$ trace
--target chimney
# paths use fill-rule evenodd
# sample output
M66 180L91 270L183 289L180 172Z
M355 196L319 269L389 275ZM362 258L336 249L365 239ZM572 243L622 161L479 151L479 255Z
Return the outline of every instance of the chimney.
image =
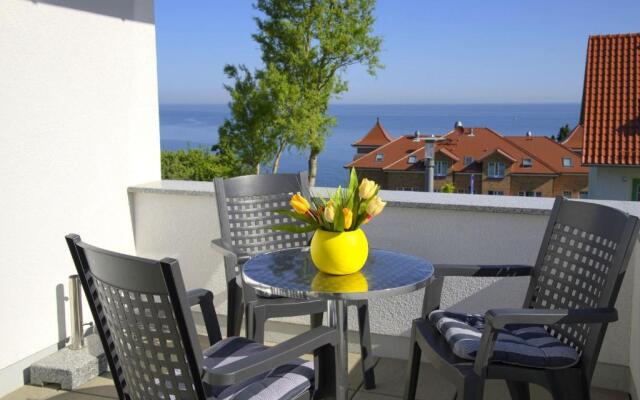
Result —
M526 134L526 138L530 140L531 140L533 133L532 135L532 131L528 131Z
M419 142L420 140L420 131L418 130L417 129L414 133L414 139L412 139L416 142Z

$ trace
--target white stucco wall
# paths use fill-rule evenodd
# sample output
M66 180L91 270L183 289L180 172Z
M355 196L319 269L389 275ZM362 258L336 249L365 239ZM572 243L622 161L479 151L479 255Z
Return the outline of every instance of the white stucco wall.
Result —
M124 0L108 3L101 0L73 1L50 1L2 0L0 4L0 185L2 192L0 199L0 312L2 319L0 334L0 395L22 384L23 361L39 351L41 355L53 350L69 329L59 325L60 310L66 311L66 305L59 305L58 285L67 285L67 277L75 271L63 237L70 232L79 233L88 241L124 251L135 251L126 186L160 178L159 163L159 129L153 0Z
M553 199L430 193L385 192L382 197L395 202L365 228L371 246L404 252L422 257L434 263L534 263L548 217L544 213L552 208ZM226 314L226 298L222 258L208 246L210 239L220 236L212 183L165 181L132 189L137 253L153 257L173 256L179 259L187 288L204 287L214 290L218 314ZM640 354L640 326L638 321L640 282L635 273L640 257L640 245L634 254L617 303L621 319L610 326L599 360L602 364L614 365L602 373L596 372L596 384L625 391L629 384L627 367L635 366L631 373L640 379L640 365L634 365L633 354ZM528 283L528 278L487 279L469 278L447 278L442 297L444 307L470 312L483 312L490 308L521 307ZM406 357L405 342L394 337L408 336L411 321L420 314L423 291L406 295L370 301L371 325L374 335L374 350L385 356ZM640 204L628 202L603 202L640 216ZM295 324L308 324L308 317L286 319ZM354 314L350 316L350 328L356 330Z
M632 185L633 179L640 179L640 167L609 167L604 166L600 167L589 167L589 198L596 199L630 201L632 198Z

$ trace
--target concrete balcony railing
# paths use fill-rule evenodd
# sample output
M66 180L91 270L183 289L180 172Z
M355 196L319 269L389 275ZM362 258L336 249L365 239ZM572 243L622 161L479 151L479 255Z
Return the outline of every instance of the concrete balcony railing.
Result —
M491 264L514 263L534 263L553 202L551 198L534 198L385 191L380 194L390 203L382 215L365 228L371 246L404 252L422 257L434 263L476 263ZM224 317L226 310L226 295L222 257L209 247L209 242L220 235L213 184L206 182L163 181L129 188L136 249L139 255L155 257L171 256L179 259L187 288L203 287L212 289L216 296L215 302L218 313ZM594 378L594 385L636 394L635 386L640 380L640 275L635 271L640 265L640 250L635 250L617 304L621 319L609 327ZM482 312L493 307L521 307L529 277L515 278L447 278L442 295L442 307L469 312ZM379 356L396 358L408 356L408 337L411 321L419 315L424 291L408 295L372 300L370 306L374 351ZM267 339L277 341L308 328L308 317L273 320L268 326ZM602 203L622 209L634 215L640 215L640 203L607 201ZM355 330L356 320L350 315L350 326ZM329 189L317 188L318 193Z

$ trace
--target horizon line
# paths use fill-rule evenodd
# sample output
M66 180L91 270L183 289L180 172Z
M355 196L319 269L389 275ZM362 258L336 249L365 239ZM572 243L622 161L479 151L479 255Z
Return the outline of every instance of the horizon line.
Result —
M341 102L328 104L331 106L455 106L478 105L570 105L581 104L581 101L562 101L553 101L551 102L491 102L445 103L447 102L440 103L430 102L420 103L416 102L410 103L364 103L352 102L347 103ZM221 102L163 102L159 101L159 106L184 105L189 105L194 106L201 105L205 106L209 105L222 106L228 106L230 102L219 103Z

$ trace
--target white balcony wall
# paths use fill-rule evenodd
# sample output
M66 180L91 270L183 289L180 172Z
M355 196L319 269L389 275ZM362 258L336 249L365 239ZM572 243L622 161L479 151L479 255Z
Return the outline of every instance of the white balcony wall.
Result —
M23 370L35 359L55 350L67 334L63 285L66 291L67 277L75 271L63 238L66 233L77 232L87 240L110 248L134 252L134 245L127 189L130 185L159 179L159 129L153 0L84 1L66 0L2 0L0 4L0 184L2 191L0 198L0 316L0 396L23 384Z
M384 213L365 227L371 246L404 252L422 257L434 263L534 263L554 199L401 192L382 192L383 198L391 201ZM171 256L179 259L187 288L204 287L214 290L218 314L224 315L226 311L226 297L222 258L209 247L210 240L220 236L212 183L163 181L131 188L136 246L138 254L155 257ZM635 252L617 304L621 317L620 321L610 326L600 358L600 367L596 370L595 385L626 391L640 377L640 335L639 306L640 280L634 272L639 262L640 246ZM444 307L471 312L483 312L492 307L521 307L529 278L482 279L474 278L450 278L445 281L442 299ZM372 300L370 306L374 351L381 356L403 358L407 356L410 324L420 313L423 291L407 295ZM293 331L290 326L307 326L308 317L286 319L289 324L271 324L266 338L277 339ZM640 205L629 202L604 202L635 214L640 216ZM356 330L355 318L350 314L350 328Z

